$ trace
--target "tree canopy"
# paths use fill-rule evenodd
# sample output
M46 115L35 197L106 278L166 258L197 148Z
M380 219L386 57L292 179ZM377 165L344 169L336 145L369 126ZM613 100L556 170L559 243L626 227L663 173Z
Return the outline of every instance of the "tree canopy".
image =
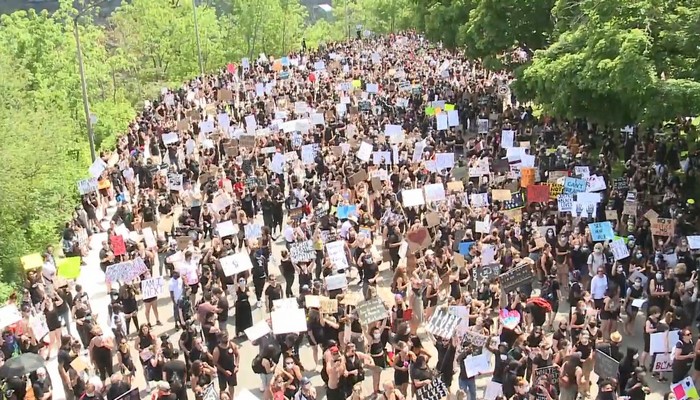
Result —
M481 58L487 67L512 69L517 79L513 89L520 101L531 101L538 104L550 115L566 117L585 117L592 121L620 125L642 122L653 124L680 116L694 116L700 112L700 68L697 47L700 31L700 3L696 0L535 0L522 1L468 0L411 0L418 11L423 7L431 11L429 19L416 17L416 24L430 39L441 40L447 46L464 48L469 57ZM525 61L508 56L515 51L528 55Z

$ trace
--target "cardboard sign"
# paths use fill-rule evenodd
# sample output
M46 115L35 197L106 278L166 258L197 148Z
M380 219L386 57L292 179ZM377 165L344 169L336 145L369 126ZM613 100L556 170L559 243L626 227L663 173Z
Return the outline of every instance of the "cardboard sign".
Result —
M381 298L375 298L364 302L360 302L357 306L357 310L360 322L364 325L367 325L373 322L380 321L388 316L388 311L383 302Z
M355 186L362 182L367 180L368 179L368 175L366 170L362 170L352 175L348 178L350 186Z
M338 303L337 299L331 299L324 296L319 296L320 310L325 314L335 314L338 310Z
M548 381L553 382L557 382L560 374L560 367L556 365L545 367L535 369L535 377L538 378L542 377L546 377Z
M441 219L440 216L437 212L430 212L425 215L428 229L429 228L431 228L435 226L439 225Z
M651 222L651 231L653 235L662 236L666 237L674 235L675 227L675 220L666 218L657 218Z
M512 268L507 271L499 276L499 281L503 290L507 293L523 285L528 283L532 280L534 276L532 270L528 264Z
M659 214L652 209L649 209L643 216L649 220L651 222L653 222L658 219L659 215Z
M307 323L305 311L304 309L282 309L280 310L275 310L271 312L272 328L273 334L278 335L288 333L292 333L307 332Z
M495 201L509 201L511 198L511 191L506 189L496 189L492 190L492 199Z

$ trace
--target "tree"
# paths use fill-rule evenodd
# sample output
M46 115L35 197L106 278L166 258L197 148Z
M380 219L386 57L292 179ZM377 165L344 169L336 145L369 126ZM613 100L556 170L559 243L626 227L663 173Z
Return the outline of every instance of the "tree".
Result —
M494 60L499 55L510 52L516 48L522 49L531 55L535 50L545 48L549 41L554 26L551 16L551 11L555 0L477 0L475 8L470 11L466 24L460 27L460 43L464 44L469 55L474 57Z
M141 80L161 80L165 79L179 81L187 79L199 74L198 60L192 3L186 1L182 4L174 3L170 0L134 0L122 4L110 18L109 35L115 46L123 48L125 52L134 55L134 60L141 69ZM197 14L202 55L206 70L216 69L225 64L225 45L215 10L205 5L199 5L197 9Z
M584 0L565 8L560 2L555 8L558 24L563 20L568 29L560 33L550 46L535 53L532 63L519 70L515 91L521 100L531 100L543 106L546 112L557 116L585 117L593 121L621 125L643 121L658 122L679 116L696 115L700 111L698 73L698 57L693 47L698 34L698 7L686 7L674 1Z

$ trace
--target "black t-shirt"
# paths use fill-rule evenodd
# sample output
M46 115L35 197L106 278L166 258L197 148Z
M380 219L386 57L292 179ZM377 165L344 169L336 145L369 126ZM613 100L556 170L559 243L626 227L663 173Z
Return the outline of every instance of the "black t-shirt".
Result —
M217 319L220 322L224 322L228 320L228 318L229 306L228 301L225 296L221 296L218 301L217 306L217 307L222 311L218 312Z
M185 362L177 359L173 360L166 361L163 367L163 370L167 381L171 383L176 380L178 380L184 385L186 378L186 367Z
M125 382L121 381L111 385L110 386L107 392L107 400L113 400L126 393L130 391L132 387Z

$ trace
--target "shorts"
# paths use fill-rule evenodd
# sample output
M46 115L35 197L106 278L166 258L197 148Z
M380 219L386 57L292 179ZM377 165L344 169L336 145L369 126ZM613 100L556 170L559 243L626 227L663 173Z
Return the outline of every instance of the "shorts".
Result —
M219 386L219 390L225 390L229 387L236 387L237 385L237 378L236 374L232 374L231 376L227 376L223 374L219 374L218 377Z
M594 302L595 308L598 310L602 310L604 307L604 299L595 299L593 300Z

